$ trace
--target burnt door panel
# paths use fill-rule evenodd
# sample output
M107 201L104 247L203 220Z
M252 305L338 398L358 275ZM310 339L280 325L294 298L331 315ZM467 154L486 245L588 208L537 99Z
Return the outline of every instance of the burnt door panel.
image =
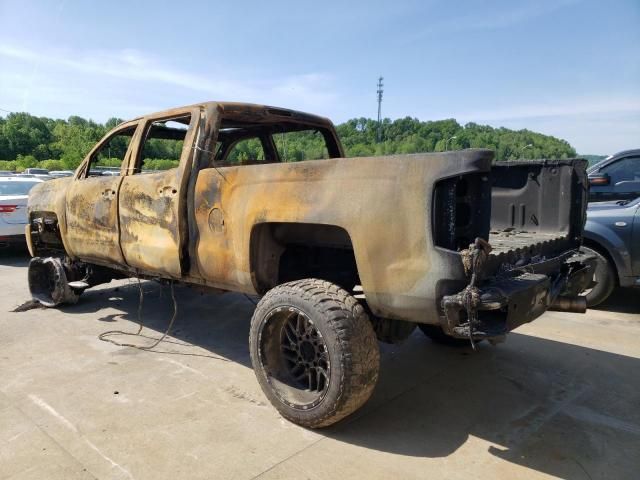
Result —
M127 163L136 142L137 120L122 125L108 133L92 150L87 156L70 185L67 195L66 210L67 246L72 254L84 260L110 265L123 263L123 257L119 245L118 202L119 189Z
M127 265L148 272L155 272L178 278L181 276L179 234L178 203L179 181L177 168L156 173L134 175L125 177L120 190L120 243Z
M118 203L117 198L121 176L105 176L103 177L92 177L74 180L71 185L67 194L66 216L67 230L67 245L73 255L85 260L112 263L122 263L123 259L118 242L119 235L117 221L118 212L117 207Z
M163 277L181 278L188 269L187 263L188 255L181 252L188 244L188 221L186 203L186 193L194 150L192 146L201 116L199 110L188 108L176 110L172 115L144 119L141 140L129 161L129 167L120 189L119 223L120 227L120 245L127 265L143 272L156 273ZM175 162L179 166L166 170L154 170L159 166L152 163L155 157Z

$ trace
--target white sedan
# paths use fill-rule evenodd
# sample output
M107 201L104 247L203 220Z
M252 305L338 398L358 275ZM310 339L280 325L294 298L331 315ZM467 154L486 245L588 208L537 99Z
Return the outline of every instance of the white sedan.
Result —
M35 185L44 181L38 178L34 178L11 176L0 176L0 245L17 244L24 244L25 240L25 226L28 222L27 213L27 202L30 189Z

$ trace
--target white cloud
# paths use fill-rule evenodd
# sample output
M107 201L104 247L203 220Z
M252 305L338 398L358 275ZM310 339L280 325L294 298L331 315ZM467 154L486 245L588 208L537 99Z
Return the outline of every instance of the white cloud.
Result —
M218 99L264 103L272 103L295 108L325 110L339 97L333 92L331 76L316 73L270 78L256 75L260 80L240 80L227 70L221 67L207 74L184 71L165 64L153 57L136 50L101 51L81 51L61 50L37 51L0 43L0 57L24 64L31 64L34 71L42 71L37 81L34 74L17 84L4 79L5 88L16 87L21 88L27 99L31 90L46 89L55 72L64 73L74 86L84 83L91 84L98 79L98 85L104 83L104 77L131 82L131 88L141 84L175 86L192 91L187 97L197 92L207 99ZM63 89L59 94L64 98L66 93ZM30 105L24 105L23 109L28 109ZM37 100L35 92L32 100Z
M427 109L422 106L405 104L393 113L392 117L413 116L423 120L437 120L452 117L462 124L470 122L519 130L526 129L550 135L567 140L581 154L608 154L629 148L639 148L638 142L640 129L640 95L618 93L607 96L594 94L529 103L493 106L491 100L484 100L485 108L478 102L474 110L467 110L460 106L451 108Z
M577 98L569 101L565 100L560 102L516 105L503 108L481 110L455 113L454 117L462 121L488 121L550 117L562 117L599 114L600 113L640 113L640 96L632 97L592 98Z
M322 74L307 74L305 75L298 75L285 78L282 82L274 86L274 91L279 97L291 99L292 103L301 103L308 102L310 98L316 106L332 104L338 100L338 95L332 90L325 89L327 85L331 85L333 82L330 76Z
M528 2L521 6L517 6L511 9L504 9L489 11L483 16L476 13L459 17L448 22L448 28L452 28L460 30L472 30L506 28L515 25L552 13L566 6L574 4L581 0L556 0L544 2L545 1Z
M375 115L371 96L352 94L347 101L342 88L332 76L321 73L306 73L278 76L266 76L260 72L241 76L230 69L221 67L214 71L186 71L170 65L158 58L136 50L114 50L30 49L0 42L0 109L26 110L38 115L63 117L76 114L102 121L112 116L128 118L178 105L213 99L264 103L318 113L337 120L345 120L367 111ZM479 102L471 109L461 107L438 111L421 111L422 98L411 98L411 103L395 106L397 117L412 115L422 119L455 118L464 123L471 121L512 128L527 128L567 139L582 153L608 153L634 145L640 126L640 95L617 93L606 95L585 95L578 97L509 105L492 104L486 99L487 109ZM522 16L513 14L510 21L515 21Z
M146 81L166 83L203 92L215 92L223 95L234 93L244 96L255 94L254 90L238 84L222 80L216 80L200 75L181 71L164 66L135 50L76 52L59 50L42 53L27 49L6 45L0 45L0 55L36 64L42 66L49 66L82 73L104 75L134 81Z
M516 129L524 128L566 139L576 149L579 154L612 154L625 149L638 148L638 133L640 129L640 112L632 113L604 113L587 114L570 117L545 117L507 120L498 122L488 122L501 126Z
M511 27L555 12L560 9L577 3L582 0L547 0L543 1L528 2L507 9L499 7L487 10L481 3L479 9L475 9L471 13L459 15L452 18L439 19L427 21L426 28L408 35L402 42L410 44L426 36L437 34L449 34L477 30L496 30Z
M454 111L432 113L429 118L455 118L461 123L471 122L515 129L526 129L551 135L567 140L580 154L609 154L629 148L638 148L638 133L640 129L640 96L631 95L612 97L580 97L549 103L542 103L514 105L502 108L490 108L471 111Z
M10 73L0 75L0 108L5 109L0 115L5 115L11 111L27 111L35 115L46 116L56 118L65 118L71 115L79 115L99 121L104 121L110 117L131 118L158 109L156 105L124 96L114 95L107 89L98 89L88 84L83 86L71 85L63 79L48 77L46 81L38 84L33 88L29 88L32 77L28 74ZM25 105L24 100L30 101L30 105Z

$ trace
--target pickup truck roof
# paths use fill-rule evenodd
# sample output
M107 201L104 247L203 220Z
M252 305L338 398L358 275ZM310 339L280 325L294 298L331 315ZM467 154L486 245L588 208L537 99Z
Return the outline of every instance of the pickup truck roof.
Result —
M146 117L169 117L187 108L193 107L204 109L217 109L223 113L232 114L237 118L237 127L244 126L248 123L253 124L260 121L261 118L267 119L273 119L273 117L281 117L289 123L295 123L297 122L314 125L320 127L328 127L334 125L328 118L294 110L283 108L251 103L233 102L208 101L157 112L122 122L123 124L139 120ZM246 123L242 121L242 117L246 118ZM235 125L225 125L232 128Z

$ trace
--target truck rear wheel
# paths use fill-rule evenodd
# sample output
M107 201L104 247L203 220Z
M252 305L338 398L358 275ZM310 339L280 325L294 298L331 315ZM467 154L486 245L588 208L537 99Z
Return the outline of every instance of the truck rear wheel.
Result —
M336 285L319 279L304 279L283 284L272 289L259 302L252 318L249 341L252 365L262 390L277 410L288 420L305 427L318 428L332 425L360 408L369 398L377 382L379 367L379 350L375 334L365 311L355 298Z

